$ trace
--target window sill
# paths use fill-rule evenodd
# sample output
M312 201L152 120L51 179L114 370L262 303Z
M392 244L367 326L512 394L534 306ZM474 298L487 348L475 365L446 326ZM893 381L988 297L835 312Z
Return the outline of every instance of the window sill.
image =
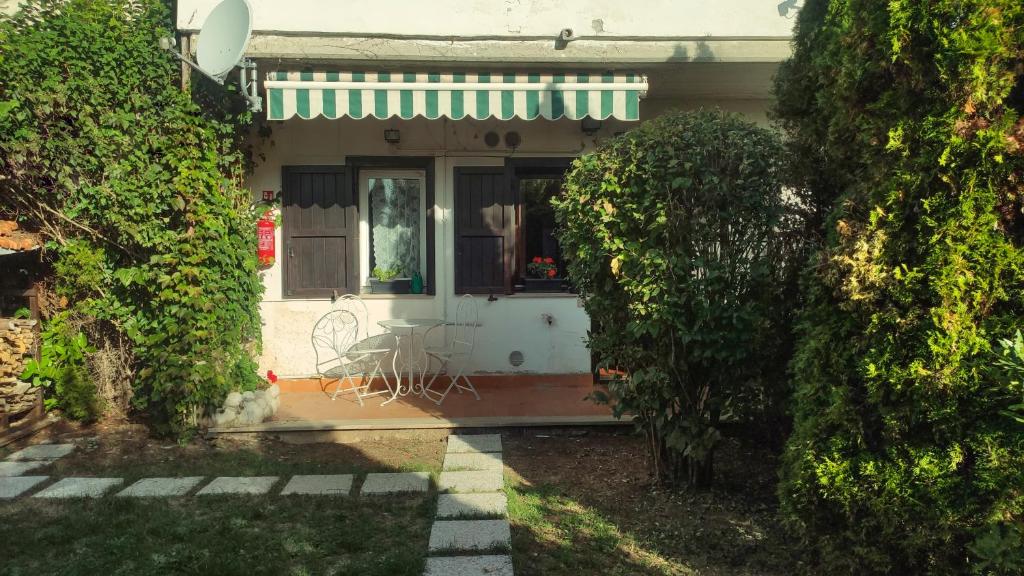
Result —
M377 294L365 292L361 292L357 295L364 300L384 300L401 299L426 300L435 298L435 295L429 294Z
M510 295L495 295L498 297L508 297L518 299L543 298L570 299L578 299L578 294L567 292L527 292L516 292Z

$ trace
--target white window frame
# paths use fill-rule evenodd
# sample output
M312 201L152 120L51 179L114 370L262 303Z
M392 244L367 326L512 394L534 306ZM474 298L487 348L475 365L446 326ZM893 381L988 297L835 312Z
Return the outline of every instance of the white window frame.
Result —
M419 181L420 191L419 197L420 207L420 252L419 259L421 266L420 273L425 282L428 275L425 269L427 265L427 237L426 174L424 170L397 169L384 169L359 170L359 196L359 267L362 277L361 281L363 287L367 287L372 273L370 262L371 249L370 244L371 233L369 218L370 211L368 195L369 191L369 182L370 178L385 179L414 179Z

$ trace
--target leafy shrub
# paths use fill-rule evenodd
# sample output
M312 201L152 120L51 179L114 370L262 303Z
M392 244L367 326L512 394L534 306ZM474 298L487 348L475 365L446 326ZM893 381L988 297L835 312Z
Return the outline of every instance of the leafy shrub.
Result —
M101 412L101 405L97 398L96 387L87 373L86 356L95 351L88 343L84 333L72 329L67 322L66 312L53 319L41 336L39 360L33 359L28 361L21 378L48 391L45 400L46 409L59 408L71 419L88 422L96 419Z
M991 363L992 338L1014 332L1024 319L1024 264L1021 184L1024 179L1024 79L1024 5L1017 0L867 2L863 0L808 0L799 15L792 60L782 67L777 80L778 114L797 162L793 175L800 194L816 199L825 246L812 258L804 282L807 304L799 320L799 342L794 361L794 430L784 457L780 493L785 519L807 552L809 572L835 574L957 574L999 571L1020 562L1022 551L992 543L1013 543L1010 527L1019 524L1024 506L1024 438L1019 424L1004 413L1022 397Z
M780 183L780 143L775 134L732 115L703 111L691 113L672 113L648 122L575 161L567 176L563 196L554 200L559 240L568 263L567 271L592 321L589 345L601 366L625 371L626 377L609 385L610 399L617 413L629 412L650 437L656 471L664 479L703 487L711 482L713 454L720 437L719 425L723 417L748 411L759 393L783 381L780 345L788 328L779 315L789 254L783 232L789 226Z
M136 409L162 429L182 433L195 423L195 413L220 404L230 388L252 388L260 380L251 368L259 337L258 302L261 290L256 271L254 216L250 214L250 196L240 185L247 159L238 144L249 117L237 100L222 95L220 104L200 109L178 85L178 61L159 47L159 38L173 32L167 6L159 0L30 0L13 18L0 21L0 101L7 103L0 113L0 212L40 229L50 242L56 292L79 318L90 319L89 338L112 350L110 367L129 362L119 380L132 382ZM197 80L196 97L212 103L210 93Z

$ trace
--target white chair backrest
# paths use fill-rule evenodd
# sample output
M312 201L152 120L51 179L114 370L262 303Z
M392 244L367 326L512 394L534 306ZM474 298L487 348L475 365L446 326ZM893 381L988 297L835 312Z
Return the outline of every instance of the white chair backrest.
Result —
M358 324L359 329L357 335L360 339L369 336L368 315L368 310L364 302L358 295L352 294L345 294L336 299L332 306L332 310L343 310L352 314L355 318Z
M472 295L466 294L460 297L456 310L456 316L454 326L454 335L452 343L453 349L459 353L470 354L475 346L475 336L479 318L477 304Z
M359 322L354 314L346 310L333 310L322 317L318 320L312 332L311 340L316 356L316 368L318 373L322 374L328 369L341 364L341 356L359 341Z

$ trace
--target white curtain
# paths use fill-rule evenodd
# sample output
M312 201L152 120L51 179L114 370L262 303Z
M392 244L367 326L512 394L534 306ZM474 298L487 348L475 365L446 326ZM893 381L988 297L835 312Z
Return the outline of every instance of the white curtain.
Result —
M374 266L383 270L396 270L399 277L410 277L416 272L420 272L420 183L419 179L401 178L370 178L369 183L369 197L372 234L372 250L374 258Z

